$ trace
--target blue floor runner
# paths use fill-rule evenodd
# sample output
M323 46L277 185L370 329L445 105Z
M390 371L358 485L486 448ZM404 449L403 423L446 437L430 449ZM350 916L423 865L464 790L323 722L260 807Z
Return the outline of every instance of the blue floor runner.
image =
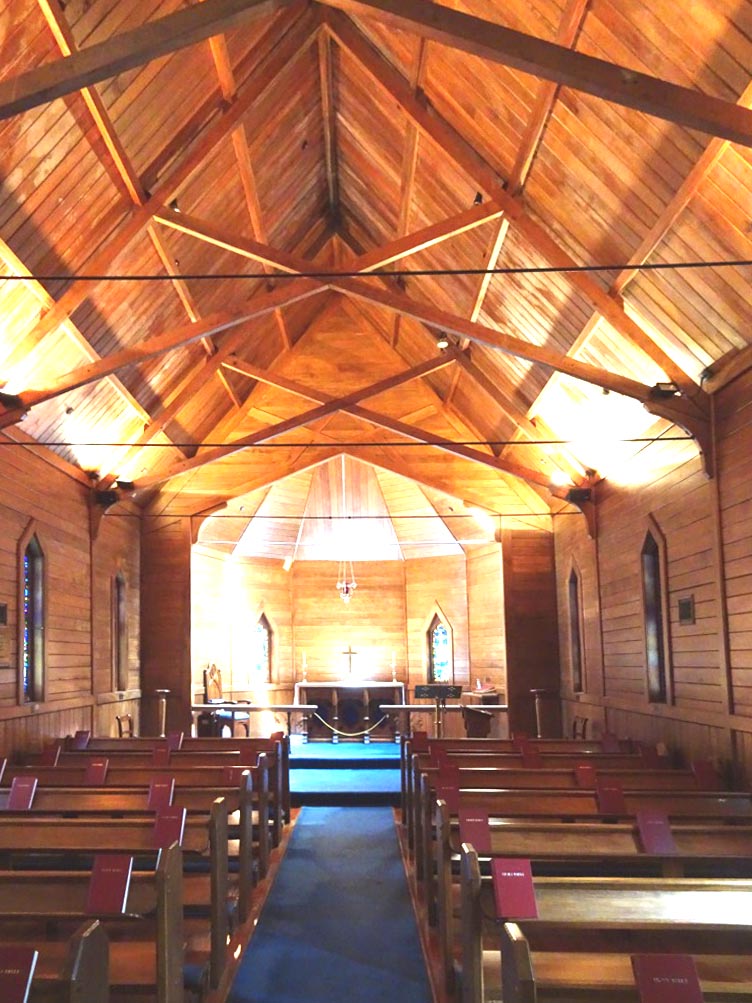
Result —
M302 809L254 936L242 960L229 997L229 1003L429 1003L432 998L399 849L392 810L384 807L306 807Z

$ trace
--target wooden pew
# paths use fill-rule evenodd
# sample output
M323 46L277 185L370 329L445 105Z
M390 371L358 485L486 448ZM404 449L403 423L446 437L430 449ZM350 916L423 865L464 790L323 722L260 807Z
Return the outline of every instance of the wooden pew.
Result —
M752 960L748 951L752 926L752 881L736 880L601 878L538 878L534 880L539 919L501 925L496 919L490 879L481 876L478 858L472 846L464 844L461 861L461 953L462 1003L482 1003L491 999L503 999L504 1003L527 1003L569 999L575 993L578 1000L606 1003L617 1000L638 1000L631 972L630 953L676 951L694 955L706 999L724 998L738 1001L752 999Z
M185 1003L184 972L182 870L182 853L176 843L161 853L154 872L133 872L127 905L130 915L126 917L100 917L101 925L115 931L109 942L109 982L115 999L120 994L161 1003ZM24 931L26 943L38 943L52 919L61 926L77 923L85 916L89 872L0 872L0 928ZM54 954L45 942L42 956L48 956L42 971L52 967ZM61 943L58 957L65 950L67 945ZM82 996L81 1003L89 1003L89 997Z
M155 848L153 839L154 819L152 815L119 819L97 816L67 819L38 814L4 812L0 826L0 865L20 873L28 868L54 870L63 862L67 873L75 874L77 869L88 869L95 854L104 852L125 853L155 859L162 856ZM181 921L183 905L206 913L210 936L209 977L213 988L219 984L226 962L226 948L229 929L228 898L227 809L222 799L216 799L209 816L187 816L181 852L177 858L181 868L192 856L209 862L208 873L187 870L180 883ZM49 894L40 896L37 908L45 909L51 917L54 913L53 905L63 906ZM27 879L31 887L34 872Z
M454 756L458 754L471 755L519 754L519 740L508 738L486 738L480 739L458 738L430 738L428 742L428 752L422 754L430 760L430 748ZM544 756L550 753L574 754L578 756L584 756L606 752L603 741L597 740L570 739L530 739L530 748L541 752ZM416 753L412 736L403 736L401 742L401 806L402 822L405 826L412 783L412 765L413 757ZM630 740L619 740L617 744L619 753L641 757L641 750Z
M498 818L561 821L597 821L606 822L633 820L638 810L652 809L666 812L670 819L709 824L752 822L752 797L747 792L658 791L624 790L626 814L616 815L600 812L594 792L585 790L553 791L533 789L460 789L458 805L449 805L453 815L464 805L477 807ZM436 900L435 873L436 835L435 820L436 791L427 789L422 792L420 828L416 836L415 872L417 880L426 883L426 896L434 919L433 904Z
M479 799L491 799L494 813L531 817L543 815L572 819L585 819L600 815L593 790L576 789L574 769L569 772L570 790L538 787L541 771L534 768L517 774L505 771L471 770L459 769L459 788L466 791L477 790ZM713 814L726 819L752 817L752 802L748 793L738 792L706 793L704 802L691 775L669 770L659 772L669 777L676 775L677 781L668 791L641 789L645 777L652 778L656 772L645 769L634 771L627 787L625 772L617 774L623 785L628 814L632 815L640 808L659 807L662 801L671 802L673 813L686 815L689 806L701 820ZM418 879L422 880L425 872L424 863L430 850L437 772L429 768L417 773L412 816L413 849ZM516 776L519 783L533 786L516 787L506 784L507 775L511 778ZM611 770L598 772L599 781L606 782L611 776ZM694 785L684 790L677 790L683 782ZM655 783L665 784L663 777L655 776ZM566 777L566 771L556 774L560 778ZM503 803L497 799L503 790Z
M268 771L265 756L261 754L257 767L238 767L232 769L238 776L228 780L227 770L222 767L198 767L184 768L151 766L147 768L114 766L107 770L104 787L134 788L147 792L151 780L156 777L175 779L175 803L189 808L202 795L190 794L193 789L217 791L233 786L244 784L240 794L242 805L251 797L252 818L258 833L258 856L260 876L265 876L268 870L270 850L269 804L268 793ZM24 766L8 765L0 778L0 785L9 786L15 776L35 776L42 787L73 787L88 788L85 767L51 766ZM242 780L246 773L250 778L250 782ZM241 822L241 839L245 828ZM230 801L230 812L235 810ZM250 868L250 856L246 860Z
M280 803L282 811L281 819L288 824L290 820L290 794L289 773L290 737L282 733L276 733L273 737L260 738L183 737L180 753L233 751L239 754L243 765L254 765L257 756L261 753L266 754L270 775L270 797ZM124 738L90 737L83 752L96 755L127 751L146 752L165 747L167 740L162 738L137 736ZM75 741L73 737L68 736L62 740L65 751L72 751ZM280 834L275 829L274 838L277 846ZM273 810L270 815L275 818Z
M667 760L659 767L650 766L650 762L639 755L616 753L591 753L586 758L581 754L553 753L541 757L540 766L527 766L522 753L475 754L470 757L450 756L450 763L464 771L480 770L521 771L522 776L547 769L556 771L563 777L563 771L568 771L571 782L575 786L575 770L578 765L591 765L598 773L619 770L638 772L657 770L674 775L675 771L670 768ZM411 779L405 793L408 830L408 845L411 851L415 846L416 829L421 825L418 816L423 774L432 774L438 770L434 762L425 754L415 754L412 760L410 773ZM501 782L490 786L500 787L508 785ZM480 776L477 786L483 786L484 781ZM536 782L532 777L530 783Z
M110 1003L109 972L109 942L103 926L98 920L87 919L66 939L46 940L41 937L20 942L12 935L0 937L3 946L26 947L33 946L39 953L29 996L29 1003Z
M481 861L493 856L530 858L534 875L565 874L569 876L608 875L675 878L687 876L687 871L692 870L692 877L752 877L752 826L705 826L680 824L671 827L677 853L670 856L658 856L642 851L636 824L620 824L538 822L504 819L490 826L490 850L479 854ZM457 907L459 875L453 866L459 862L461 844L458 820L450 815L446 803L440 798L436 805L436 877L436 912L440 947L448 987L452 986L452 957L456 934L454 917Z

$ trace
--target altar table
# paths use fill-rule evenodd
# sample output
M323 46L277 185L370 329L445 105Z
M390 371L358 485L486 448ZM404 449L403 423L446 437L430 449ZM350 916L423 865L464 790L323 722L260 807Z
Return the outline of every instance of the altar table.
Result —
M372 739L393 740L397 741L399 737L395 723L380 711L380 703L403 703L405 699L405 686L400 681L346 680L323 682L302 680L294 685L294 704L316 704L317 708L315 712L304 717L303 728L304 741L327 739L336 744L339 740L362 740L366 744Z

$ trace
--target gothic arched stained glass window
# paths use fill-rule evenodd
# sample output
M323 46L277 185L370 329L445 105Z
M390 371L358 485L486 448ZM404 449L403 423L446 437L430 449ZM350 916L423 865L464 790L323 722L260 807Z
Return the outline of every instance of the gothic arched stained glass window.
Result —
M453 674L451 640L450 633L446 625L436 613L431 622L428 632L428 641L429 665L428 682L453 682Z
M660 541L648 531L641 552L641 561L646 663L648 698L651 703L669 703L666 625L664 614L664 597L665 583L662 571L663 557Z
M267 617L262 613L255 627L254 642L254 663L252 667L253 681L258 682L272 682L272 644L273 632Z
M29 539L22 553L21 566L20 666L19 697L21 702L29 703L43 700L44 685L44 553L37 537L34 533Z

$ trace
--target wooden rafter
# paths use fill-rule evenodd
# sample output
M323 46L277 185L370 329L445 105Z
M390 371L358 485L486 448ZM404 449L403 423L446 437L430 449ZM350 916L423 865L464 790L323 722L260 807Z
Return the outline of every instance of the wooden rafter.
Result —
M252 162L245 125L241 124L232 131L232 142L253 234L260 240L266 242L267 236L258 195L255 173ZM224 36L216 36L209 40L212 55L217 72L223 97L229 103L237 98L237 86ZM289 348L292 341L281 309L274 314L284 348Z
M514 69L686 127L731 140L752 147L752 113L731 102L643 73L611 63L438 4L427 4L422 0L317 0L322 3L359 15L378 18L399 29L418 34L439 43Z
M345 15L332 10L327 12L325 23L340 43L355 57L366 72L400 105L407 116L453 160L476 181L482 190L497 201L510 221L528 241L552 266L564 269L577 268L577 263L526 210L522 202L505 192L498 174L459 133L423 100L417 100L407 82L370 43ZM671 358L626 312L620 301L608 295L587 273L572 271L567 273L567 278L591 303L596 310L622 335L641 348L688 397L694 400L699 414L707 414L707 403L701 390Z
M261 95L272 85L280 73L313 42L306 19L302 19L302 28L294 27L281 38L277 46L249 77L235 101L220 114L176 163L166 180L160 183L144 205L134 208L109 242L93 254L86 265L88 274L104 275L121 253L146 230L154 215L178 193L181 187L201 165L209 154L228 136ZM79 306L96 285L93 279L79 279L73 281L66 291L27 333L21 344L2 363L4 370L8 371L35 348L48 334L56 329ZM208 3L204 3L190 10L202 9Z
M449 312L406 296L377 289L361 280L333 278L330 283L332 288L403 314L428 325L488 346L501 349L509 354L537 363L603 388L615 391L644 402L651 399L652 388L639 382L554 352L548 349L473 322Z
M327 32L320 31L318 41L319 70L326 170L329 201L329 211L332 218L336 220L339 216L339 197L336 130L336 114L334 100L334 87L331 45L331 40Z
M215 354L207 358L198 373L186 383L178 394L154 416L123 456L119 457L119 466L122 470L131 463L141 448L153 441L156 437L215 375L217 370L229 356L238 350L247 336L241 325L236 325L234 330L226 335L221 346ZM267 295L275 297L273 309L285 298L290 303L302 298L322 293L325 288L311 280L301 279ZM104 490L117 480L114 471L109 471L100 481L99 487Z
M14 396L17 407L27 409L65 393L101 379L125 367L185 346L204 337L234 328L279 308L323 292L325 288L312 280L301 279L296 282L253 297L242 311L231 313L215 313L195 322L143 341L119 352L96 360L59 377L43 388L26 390ZM221 353L217 352L208 359L212 364L208 367L215 372L228 353L226 340ZM234 352L243 335L239 332L232 341ZM0 413L0 427L9 424L7 416Z
M478 227L500 216L502 211L494 200L480 206L474 206L451 217L389 242L343 263L334 271L368 273L385 267L390 264ZM154 217L157 222L214 245L290 274L320 270L314 263L293 254L276 249L263 242L240 237L189 215L163 210Z
M406 127L401 180L400 185L400 205L396 233L397 238L409 231L410 215L418 156L420 134L413 122L408 121ZM421 89L425 78L427 47L426 39L420 38L417 55L413 71L410 79L410 83L416 93Z
M167 471L137 480L134 485L135 490L151 488L175 477L221 459L230 454L273 439L339 411L351 412L351 408L356 407L359 401L381 394L413 379L421 377L448 363L441 357L422 364L335 399L312 388L305 394L309 399L322 401L320 406L234 441L225 446L205 449L198 455L173 466Z
M267 16L295 0L204 0L204 2L152 21L63 58L0 83L0 119L4 119L110 78L126 71L224 32L237 25Z

